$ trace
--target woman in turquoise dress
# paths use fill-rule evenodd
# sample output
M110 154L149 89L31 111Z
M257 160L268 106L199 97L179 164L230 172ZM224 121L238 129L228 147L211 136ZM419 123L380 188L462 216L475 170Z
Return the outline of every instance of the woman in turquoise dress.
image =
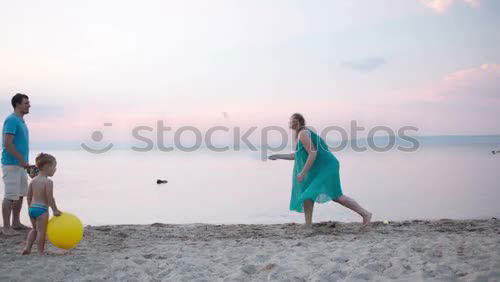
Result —
M353 199L343 194L342 191L339 172L339 162L333 154L329 151L328 146L324 140L313 131L306 127L304 118L300 113L295 113L290 117L289 127L294 131L297 144L295 153L287 154L278 154L270 156L269 159L273 160L282 159L295 161L293 171L292 188L290 206L290 210L300 212L304 212L305 216L306 225L311 227L314 202L323 203L331 200L340 204L358 213L363 219L363 224L368 225L371 220L372 214L363 208Z

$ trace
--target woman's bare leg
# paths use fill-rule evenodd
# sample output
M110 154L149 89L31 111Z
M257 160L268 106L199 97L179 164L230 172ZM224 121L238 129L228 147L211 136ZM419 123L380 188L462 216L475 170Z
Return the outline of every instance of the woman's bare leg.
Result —
M368 225L369 224L371 220L372 214L363 208L353 199L347 196L343 195L338 198L334 200L336 202L340 204L345 207L349 208L357 213L362 216L364 225Z
M304 210L306 226L311 227L312 225L312 218L314 203L310 200L305 200L304 203Z

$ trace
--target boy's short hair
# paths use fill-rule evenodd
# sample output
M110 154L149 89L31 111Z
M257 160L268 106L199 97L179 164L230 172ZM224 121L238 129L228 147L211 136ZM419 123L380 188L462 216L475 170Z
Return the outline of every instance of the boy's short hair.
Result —
M26 95L21 93L17 93L12 97L11 102L12 107L15 109L17 104L21 104L23 100L24 99L28 99L30 98Z
M48 164L56 162L56 161L55 157L49 154L44 153L40 153L36 158L35 161L36 165L40 170L44 166Z

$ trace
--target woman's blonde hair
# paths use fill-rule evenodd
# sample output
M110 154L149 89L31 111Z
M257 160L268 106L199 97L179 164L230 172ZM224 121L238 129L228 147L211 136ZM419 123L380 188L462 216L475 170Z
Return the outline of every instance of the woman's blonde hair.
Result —
M35 160L35 163L38 168L38 169L42 169L45 165L55 163L56 161L55 157L49 154L43 153L43 152L39 154L38 155Z

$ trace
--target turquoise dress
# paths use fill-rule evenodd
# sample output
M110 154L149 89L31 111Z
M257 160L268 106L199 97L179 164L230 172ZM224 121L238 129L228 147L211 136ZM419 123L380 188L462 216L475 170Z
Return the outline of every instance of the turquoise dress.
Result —
M305 128L310 134L311 140L317 150L316 159L302 182L297 182L297 177L303 169L308 157L308 153L300 141L296 144L295 161L293 170L292 189L290 205L290 210L299 212L303 212L303 204L304 200L310 200L314 202L321 203L336 199L342 196L342 192L339 171L339 162L335 156L329 151L328 146L324 140L313 131Z

